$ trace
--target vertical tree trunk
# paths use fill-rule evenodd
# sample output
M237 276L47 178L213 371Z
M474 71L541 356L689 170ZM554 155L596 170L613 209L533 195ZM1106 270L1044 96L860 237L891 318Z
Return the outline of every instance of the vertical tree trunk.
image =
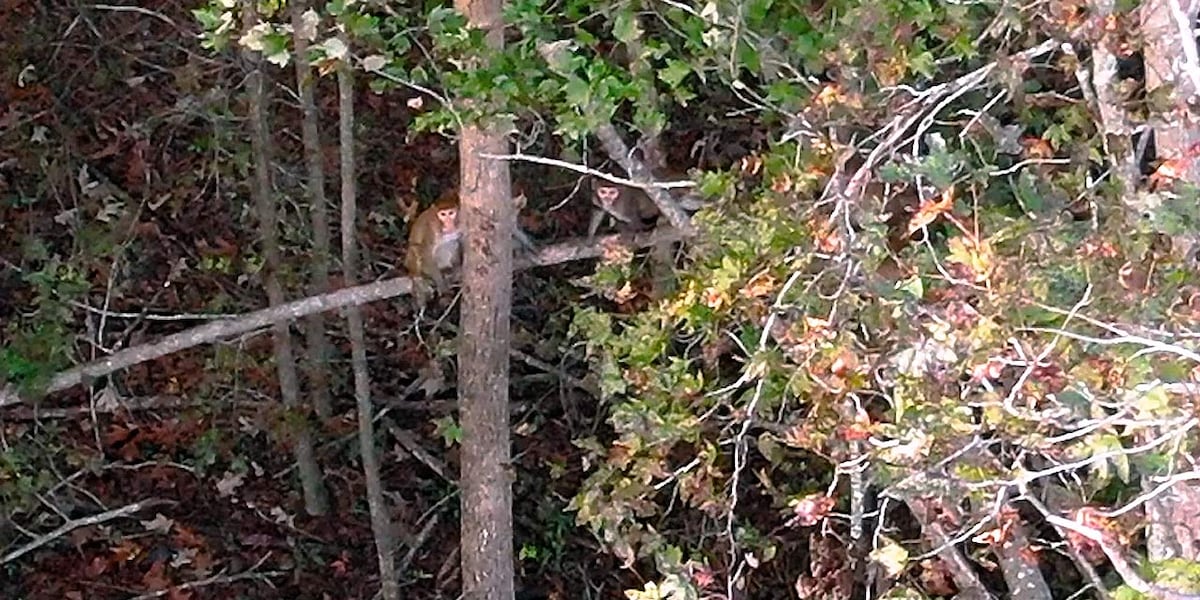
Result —
M293 0L292 9L293 36L295 47L295 67L298 93L303 114L302 133L307 169L307 183L313 240L313 252L310 267L310 295L317 296L327 293L330 288L330 229L325 191L325 177L319 131L319 113L314 100L315 79L307 55L310 31L305 25L303 16L308 7L308 0ZM307 377L311 402L318 416L328 418L332 412L329 387L329 346L323 313L316 313L306 318L306 338L308 349Z
M514 597L510 445L508 408L510 320L512 296L513 232L517 224L507 162L480 158L481 153L507 154L508 143L499 127L465 126L460 136L460 226L464 229L463 284L458 361L458 384L460 419L463 430L461 478L462 494L461 543L463 597L467 600L508 600ZM502 0L455 0L455 7L467 17L471 25L484 30L490 47L499 48L503 46Z
M1200 186L1200 157L1195 156L1196 145L1200 143L1200 114L1196 111L1194 102L1200 89L1200 56L1192 29L1200 6L1197 0L1151 0L1141 5L1142 29L1147 94L1165 85L1174 86L1170 96L1174 106L1159 119L1152 120L1157 158L1161 160L1183 159L1180 180ZM1200 503L1200 485L1193 481L1177 483L1164 493L1156 495L1146 502L1148 558L1154 562L1171 558L1200 559L1200 517L1195 509ZM1183 255L1189 255L1200 243L1200 231L1174 236L1173 242ZM1145 479L1141 485L1148 492L1156 486L1154 482ZM1146 430L1142 433L1147 439L1159 435L1162 431Z
M1149 0L1141 5L1142 36L1145 41L1144 59L1147 94L1165 85L1174 86L1170 97L1175 106L1158 120L1152 121L1157 159L1175 159L1189 156L1191 148L1200 141L1200 114L1191 105L1200 87L1197 75L1200 71L1200 59L1192 28L1200 8L1200 3L1195 0ZM1200 160L1193 157L1185 163L1183 179L1194 184L1200 184Z
M262 275L269 305L273 307L284 303L284 296L278 275L281 263L277 229L277 212L273 195L270 167L270 141L266 108L268 103L261 58L255 52L247 50L243 55L251 69L246 83L249 97L252 152L254 163L254 176L252 190L260 231L264 261ZM306 419L300 419L292 433L294 440L293 447L307 513L314 515L326 514L328 508L320 468L316 460L310 431ZM282 400L289 411L301 410L300 388L288 320L281 320L273 324L273 344ZM248 30L257 23L257 15L254 0L242 0L243 27Z
M384 600L398 600L399 592L393 557L393 548L391 524L382 490L379 460L375 446L370 386L362 311L357 305L345 309L351 346L351 355L358 420L360 454L366 483L369 512L376 545L381 583L381 594ZM353 76L350 67L345 61L338 65L337 73L339 97L339 130L341 161L341 235L343 274L347 286L356 285L357 277L356 216L356 168L355 161Z

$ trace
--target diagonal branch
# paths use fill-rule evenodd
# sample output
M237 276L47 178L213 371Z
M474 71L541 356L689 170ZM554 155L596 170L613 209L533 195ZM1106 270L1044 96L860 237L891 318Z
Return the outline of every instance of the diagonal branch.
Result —
M414 287L409 277L397 277L339 290L318 296L313 296L248 313L240 316L211 322L167 336L156 342L126 349L98 360L73 367L51 377L48 382L31 391L21 391L14 383L0 388L0 408L19 404L47 394L63 391L126 368L194 347L268 326L278 321L299 319L309 315L409 294ZM645 248L664 241L677 241L684 236L673 229L657 229L635 235L616 234L597 238L590 242L581 238L543 247L533 254L514 259L514 271L602 257L606 249L615 245L633 248Z
M54 530L35 539L21 547L0 557L0 565L13 561L79 528L107 522L116 519L130 516L147 508L168 504L172 504L175 502L159 499L147 499L104 512L68 521Z

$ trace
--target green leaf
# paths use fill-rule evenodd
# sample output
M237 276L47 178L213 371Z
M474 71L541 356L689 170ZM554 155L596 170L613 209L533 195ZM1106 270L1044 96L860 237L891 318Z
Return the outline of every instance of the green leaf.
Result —
M447 416L434 420L435 428L435 432L443 437L444 444L448 448L461 443L462 439L463 431L460 425L451 417Z
M613 35L619 41L627 45L638 42L642 36L642 31L635 14L628 10L623 10L616 15L613 24ZM639 57L632 57L635 59L641 58Z
M674 88L680 85L687 76L693 72L691 64L682 60L674 59L668 59L666 67L662 69L658 70L658 77L662 81L669 87Z
M919 275L915 275L907 279L900 281L895 284L895 289L906 294L915 300L921 299L924 295L924 290L923 281Z
M570 77L562 87L562 91L564 95L564 101L569 105L577 107L577 110L586 111L593 105L591 86L585 81L578 77Z

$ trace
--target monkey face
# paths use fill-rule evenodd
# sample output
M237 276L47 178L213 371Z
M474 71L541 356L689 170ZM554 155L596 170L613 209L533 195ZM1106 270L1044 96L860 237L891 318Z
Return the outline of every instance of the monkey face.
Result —
M441 225L441 228L444 233L454 233L457 229L457 209L453 207L440 208L437 212L437 218Z
M620 189L614 186L601 185L596 187L595 192L596 199L601 206L607 208L614 206L620 197L621 193Z

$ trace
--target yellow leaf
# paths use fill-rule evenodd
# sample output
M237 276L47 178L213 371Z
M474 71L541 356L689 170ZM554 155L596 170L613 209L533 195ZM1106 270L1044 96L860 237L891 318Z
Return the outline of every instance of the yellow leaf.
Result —
M869 558L882 567L889 578L896 578L903 572L909 560L909 554L907 550L886 536L881 536L881 545L870 553Z

